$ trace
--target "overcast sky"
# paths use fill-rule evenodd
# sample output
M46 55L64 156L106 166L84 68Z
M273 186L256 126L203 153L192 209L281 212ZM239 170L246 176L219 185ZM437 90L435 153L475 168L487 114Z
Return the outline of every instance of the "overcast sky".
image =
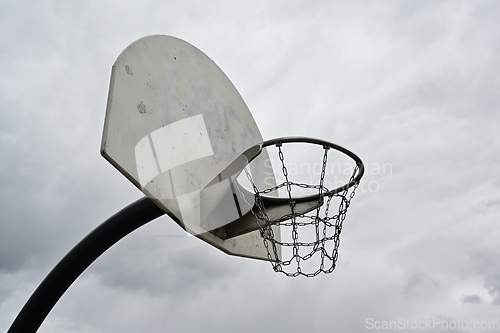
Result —
M443 332L442 325L462 323L454 332L499 332L484 328L490 320L500 326L500 228L500 134L500 2L496 1L170 1L0 1L0 331L6 331L32 292L54 266L79 240L112 214L143 195L99 155L111 68L119 53L138 38L153 34L173 35L192 43L213 59L231 79L247 103L265 139L293 135L314 136L340 144L359 154L368 169L344 224L338 267L333 273L312 279L287 277L274 273L269 263L228 256L184 232L166 215L127 236L90 266L60 300L40 328L40 332L320 332L365 332L386 321L398 321L407 327L430 320L438 325L415 331Z

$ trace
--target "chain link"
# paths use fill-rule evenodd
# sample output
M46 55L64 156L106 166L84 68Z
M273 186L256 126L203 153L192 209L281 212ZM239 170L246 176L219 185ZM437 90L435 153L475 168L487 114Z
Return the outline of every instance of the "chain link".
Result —
M281 165L281 170L285 181L272 187L260 191L255 185L249 173L245 170L248 178L253 186L255 194L255 207L252 212L258 224L263 242L267 252L267 256L273 267L274 271L283 273L288 276L294 277L301 275L312 278L320 273L331 273L335 269L338 256L338 249L340 245L340 235L349 205L354 196L359 183L355 183L352 187L346 188L340 192L331 194L329 189L324 186L327 167L329 147L325 145L319 184L296 183L290 180L282 148L282 143L277 143L278 155ZM279 219L271 221L268 216L261 196L276 191L282 188L286 188L290 206L290 213L284 215ZM311 212L304 214L296 212L293 193L293 188L317 190L319 206ZM311 259L314 255L319 255L320 259L319 268L312 272L305 272L302 265L304 261ZM291 229L291 241L286 242L275 237L273 228L278 226L287 230ZM300 241L300 230L311 226L315 229L315 237L314 241ZM279 247L291 248L292 257L286 260L280 257ZM340 200L339 206L336 215L329 216L330 208L334 197ZM348 183L352 183L360 169L356 164ZM295 266L295 270L290 271L284 270L289 267ZM329 252L326 248L333 243L333 247Z

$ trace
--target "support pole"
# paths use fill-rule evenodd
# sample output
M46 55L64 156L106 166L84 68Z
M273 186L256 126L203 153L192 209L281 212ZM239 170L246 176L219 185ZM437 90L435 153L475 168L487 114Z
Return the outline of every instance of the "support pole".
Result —
M85 269L111 246L133 231L165 213L148 198L145 197L136 201L123 209L98 226L73 248L53 269L42 282L29 299L16 318L7 333L32 333L36 332L48 314L64 293Z

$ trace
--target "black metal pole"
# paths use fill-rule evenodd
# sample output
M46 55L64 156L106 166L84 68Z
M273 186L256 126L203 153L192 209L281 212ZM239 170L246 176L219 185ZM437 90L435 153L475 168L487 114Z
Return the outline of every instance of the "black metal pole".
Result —
M103 253L122 238L143 225L157 218L165 213L146 197L144 197L126 207L108 219L91 232L70 251L53 269L42 282L29 299L16 318L7 333L29 333L36 332L53 307L64 293L85 269Z

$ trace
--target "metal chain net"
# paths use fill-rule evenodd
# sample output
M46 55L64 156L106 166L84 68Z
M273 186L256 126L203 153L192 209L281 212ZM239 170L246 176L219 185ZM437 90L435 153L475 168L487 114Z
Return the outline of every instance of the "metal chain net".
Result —
M324 186L329 147L323 146L324 150L321 174L318 184L297 183L290 179L282 150L281 143L276 144L281 165L281 169L285 180L274 187L260 190L253 184L256 206L252 212L258 224L263 241L269 260L272 264L274 271L283 273L291 277L301 275L312 278L320 273L331 273L335 269L338 256L342 226L351 201L354 196L359 183L338 193L332 194L327 192L331 190ZM290 213L275 220L269 220L261 195L268 194L281 188L285 188L290 202ZM296 204L292 196L293 187L304 189L311 189L317 191L318 197L318 207L307 213L298 213L295 209ZM287 233L288 241L275 236L272 226L280 226L281 234ZM305 262L314 257L315 270L307 272L304 268ZM290 259L280 258L280 248L288 250L291 255ZM301 239L301 231L304 232L313 233L313 237L305 237L309 239ZM351 183L359 169L356 164L349 181ZM335 201L339 201L338 209L333 208ZM248 173L249 180L253 183Z

